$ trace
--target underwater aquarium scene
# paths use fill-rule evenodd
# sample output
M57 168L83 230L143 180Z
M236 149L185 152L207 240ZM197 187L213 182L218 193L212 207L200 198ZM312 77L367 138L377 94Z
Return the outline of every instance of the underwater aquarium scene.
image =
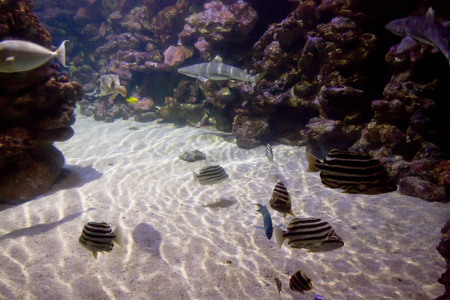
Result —
M450 0L0 0L0 300L204 300L282 300L450 300Z

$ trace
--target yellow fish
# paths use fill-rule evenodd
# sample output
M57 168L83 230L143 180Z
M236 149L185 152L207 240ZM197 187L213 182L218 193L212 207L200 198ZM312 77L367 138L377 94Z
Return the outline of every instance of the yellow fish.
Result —
M137 98L133 97L128 97L126 100L127 103L131 104L135 104L139 103L139 100Z

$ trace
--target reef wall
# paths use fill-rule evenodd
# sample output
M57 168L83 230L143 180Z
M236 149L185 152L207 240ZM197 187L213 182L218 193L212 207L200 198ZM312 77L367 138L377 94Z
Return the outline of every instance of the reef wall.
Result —
M448 201L450 197L449 112L449 88L450 69L444 55L432 51L432 46L420 44L399 54L394 53L401 39L383 28L389 21L411 15L422 15L433 5L438 22L450 20L450 5L446 1L420 0L415 1L333 0L246 0L205 1L201 0L123 0L119 1L69 0L59 3L49 0L36 0L36 11L52 35L72 40L73 63L70 69L76 79L84 83L86 95L80 104L82 113L104 121L133 117L140 121L152 120L157 117L181 125L202 126L211 125L219 130L233 132L239 147L252 148L270 141L298 145L306 145L313 154L322 157L332 148L349 149L370 154L384 162L391 176L399 185L400 192L432 201ZM180 66L210 61L219 53L225 63L249 70L251 74L266 73L255 89L242 82L193 80L176 72ZM132 106L119 96L112 105L106 97L97 97L98 77L110 73L118 74L129 95L145 101L146 105ZM155 115L155 106L160 108Z
M17 73L0 73L0 203L16 203L34 198L48 190L59 175L64 162L64 155L52 145L54 141L63 141L68 139L74 134L71 126L75 120L73 112L76 100L81 100L83 92L80 84L71 81L66 74L60 72L59 65L51 62L41 67L30 71ZM31 13L30 6L30 1L14 1L0 1L0 39L18 39L30 41L50 48L51 40L50 33L40 26L38 18Z

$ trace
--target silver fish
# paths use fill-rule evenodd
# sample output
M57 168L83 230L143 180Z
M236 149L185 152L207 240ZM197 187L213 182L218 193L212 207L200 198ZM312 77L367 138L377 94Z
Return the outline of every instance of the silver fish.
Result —
M268 159L268 160L272 162L274 157L273 155L273 151L271 145L268 143L266 146L266 153L265 151L266 156Z
M291 202L289 194L285 186L282 181L278 181L275 187L273 192L272 197L269 203L271 208L278 212L283 213L285 218L288 213L295 217L291 210Z
M280 249L287 238L289 245L293 248L304 248L309 250L309 252L322 252L335 250L343 246L344 244L343 240L337 235L329 223L317 218L293 218L289 224L286 233L277 226L274 227L274 233L275 241Z
M296 291L303 293L304 291L311 290L312 288L311 280L310 279L303 271L299 270L291 277L290 282L290 286L291 290Z
M54 57L58 59L64 67L67 67L65 61L65 43L67 40L63 41L57 50L53 52L46 48L37 44L28 41L16 40L5 40L0 43L0 73L8 73L28 71L39 67L47 62Z
M79 241L80 244L93 253L94 258L97 259L97 253L102 251L108 252L112 251L115 242L119 244L121 239L121 235L119 227L113 232L111 228L107 223L103 222L88 222L84 227L80 236Z
M353 193L375 194L380 193L395 191L397 188L395 184L389 177L385 168L378 159L373 158L369 155L355 153L333 149L327 155L323 162L319 160L310 153L306 153L306 158L308 162L308 171L321 171L320 176L323 184L332 188L339 188L344 190L344 192Z
M215 80L239 80L247 82L251 82L254 87L258 81L261 80L264 75L263 73L259 74L253 76L247 73L247 70L243 70L232 66L223 64L222 58L220 56L216 56L212 61L208 63L204 63L196 64L184 67L178 69L178 72L187 76L200 79L203 83L204 82L210 79Z
M213 184L221 181L227 178L228 178L228 176L224 169L220 166L219 165L215 165L213 166L206 166L201 169L197 175L194 171L194 180L196 181L198 180L201 185Z
M395 53L399 53L410 48L416 44L416 41L428 44L441 51L450 62L450 47L449 43L450 39L450 34L443 24L435 21L434 10L430 7L424 16L412 16L405 18L394 20L386 24L385 28L397 35L404 37Z
M118 94L120 94L124 97L126 97L127 93L127 91L125 87L120 85L119 75L113 74L109 74L105 75L102 75L99 80L100 82L100 87L101 91L100 96L112 95L111 96L109 100L112 104L114 100Z

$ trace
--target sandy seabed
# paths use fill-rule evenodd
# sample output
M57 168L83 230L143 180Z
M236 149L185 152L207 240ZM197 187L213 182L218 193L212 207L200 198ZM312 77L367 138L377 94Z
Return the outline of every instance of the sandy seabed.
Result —
M79 115L74 126L75 134L69 141L54 144L65 154L66 162L61 178L46 195L17 206L3 206L0 212L0 299L312 299L319 293L327 300L362 299L431 299L443 293L445 288L436 281L445 268L445 262L436 250L440 237L440 229L450 215L449 204L431 203L395 192L377 195L345 194L322 185L318 173L305 173L304 147L273 145L275 159L271 164L265 156L265 146L249 150L240 149L227 138L210 130L189 127L175 128L173 124L143 123L119 120L107 124ZM268 204L276 181L274 173L279 173L284 179L292 200L292 210L298 216L319 217L329 222L344 240L346 246L332 252L310 253L301 249L291 249L286 243L280 251L272 240L268 240L261 228L263 220L253 203ZM82 229L87 221L107 221L112 227L121 226L127 238L124 246L115 246L112 252L99 254L98 260L77 242ZM193 172L208 164L219 164L225 168L230 178L217 184L202 186L193 181ZM302 270L312 279L313 289L302 294L289 290L289 278L298 270ZM177 158L182 152L195 149L205 152L207 160L190 163ZM274 225L286 224L281 214L271 210ZM279 297L273 276L278 276L283 284L283 292Z

